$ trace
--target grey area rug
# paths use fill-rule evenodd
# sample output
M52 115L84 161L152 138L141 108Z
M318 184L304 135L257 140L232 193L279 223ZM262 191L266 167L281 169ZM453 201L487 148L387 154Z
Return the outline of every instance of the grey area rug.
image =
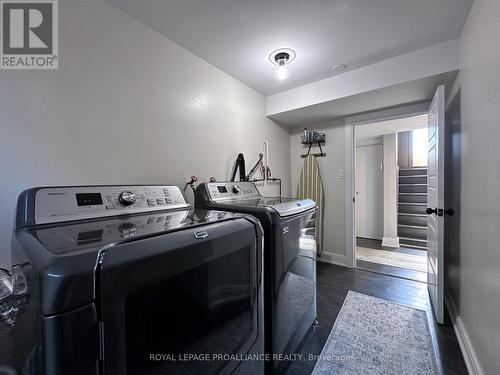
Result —
M361 247L356 247L356 259L376 263L409 269L422 272L427 272L427 260L426 256L422 256L383 250L372 249Z
M383 375L398 374L418 375L439 374L436 358L426 312L359 293L349 291L326 343L313 371L313 375L339 374L360 375Z

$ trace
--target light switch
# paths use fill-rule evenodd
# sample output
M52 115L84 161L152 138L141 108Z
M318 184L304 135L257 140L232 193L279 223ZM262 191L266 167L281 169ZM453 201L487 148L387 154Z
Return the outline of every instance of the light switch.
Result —
M338 178L340 179L344 179L345 177L345 169L339 169L338 174Z

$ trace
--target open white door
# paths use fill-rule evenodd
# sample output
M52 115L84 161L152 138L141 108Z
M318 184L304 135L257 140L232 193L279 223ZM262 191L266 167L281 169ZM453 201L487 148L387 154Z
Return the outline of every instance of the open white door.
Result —
M433 310L437 323L443 323L444 319L444 279L443 275L444 269L443 265L444 259L444 152L445 126L444 111L445 89L442 84L437 89L431 104L428 117L428 143L427 212L427 268L428 289Z

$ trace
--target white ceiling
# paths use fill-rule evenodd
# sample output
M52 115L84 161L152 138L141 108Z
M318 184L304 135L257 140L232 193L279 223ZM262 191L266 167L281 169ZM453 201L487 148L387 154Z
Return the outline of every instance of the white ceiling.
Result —
M390 134L400 132L423 128L427 127L427 114L418 116L403 118L360 125L356 126L355 131L356 141L359 142L378 138L386 134Z
M305 125L324 122L332 119L381 109L411 103L429 101L433 96L437 87L442 84L449 88L457 75L456 71L440 74L408 82L338 99L269 116L273 120L282 125L289 127L305 126Z
M336 64L347 64L349 70L357 68L407 52L458 37L464 25L472 0L249 0L106 0L120 9L195 54L265 95L272 94L334 75L330 68ZM273 66L268 60L269 52L281 47L293 48L297 53L297 59L291 64L292 77L285 81L278 81L272 76Z

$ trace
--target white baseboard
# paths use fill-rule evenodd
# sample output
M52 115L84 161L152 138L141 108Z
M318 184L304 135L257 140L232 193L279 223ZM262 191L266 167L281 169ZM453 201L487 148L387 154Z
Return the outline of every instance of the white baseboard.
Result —
M461 319L457 314L456 306L451 298L447 295L445 295L445 301L456 336L468 371L470 375L484 375L479 363L478 359L472 346L469 336Z
M343 255L336 254L331 252L324 251L320 254L322 255L316 259L319 259L317 260L323 262L337 265L346 267L346 257Z
M382 246L390 247L395 248L399 248L400 244L399 243L399 237L392 238L390 237L383 237L382 240Z

